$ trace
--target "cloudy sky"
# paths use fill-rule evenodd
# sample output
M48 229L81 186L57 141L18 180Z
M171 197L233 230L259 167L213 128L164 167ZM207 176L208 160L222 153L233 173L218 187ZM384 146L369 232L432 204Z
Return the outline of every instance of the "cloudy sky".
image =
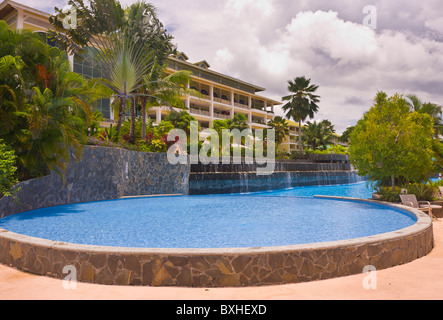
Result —
M320 86L318 93L321 97L320 110L315 120L330 119L340 134L350 125L354 125L370 107L377 91L382 90L388 93L415 94L425 101L443 104L443 8L441 0L402 1L376 0L228 0L150 0L157 8L160 19L174 37L180 51L184 51L192 62L207 60L212 69L267 88L263 95L280 101L282 96L287 95L287 81L299 76L311 78L312 82ZM63 7L68 0L15 0L50 13L54 6ZM375 12L362 12L368 4L376 8L376 30L374 20L369 20L369 15ZM121 0L122 3L129 4L136 0Z

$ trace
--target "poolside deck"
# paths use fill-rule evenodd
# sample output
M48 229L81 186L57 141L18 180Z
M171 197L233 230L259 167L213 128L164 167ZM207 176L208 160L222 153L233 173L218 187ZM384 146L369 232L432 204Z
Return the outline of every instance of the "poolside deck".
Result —
M63 282L56 279L32 275L0 265L0 299L5 300L11 299L18 300L23 299L49 300L78 299L109 300L140 299L147 300L151 299L160 300L258 300L320 300L325 299L344 300L443 300L443 218L434 222L435 248L428 256L405 265L377 272L377 290L365 290L362 286L365 274L316 282L288 285L247 288L234 288L208 289L136 287L115 287L78 283L76 290L67 290L63 288Z

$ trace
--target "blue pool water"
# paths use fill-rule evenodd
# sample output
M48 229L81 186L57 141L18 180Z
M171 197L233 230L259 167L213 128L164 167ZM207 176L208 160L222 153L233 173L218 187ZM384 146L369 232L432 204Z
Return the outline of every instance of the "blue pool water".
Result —
M314 193L324 195L337 195L338 190L342 190L344 195L354 195L350 190L354 188L356 195L365 189L365 183L347 186L298 188L257 194L245 194L143 198L87 203L48 208L22 213L0 220L0 227L17 233L61 242L105 246L143 248L217 248L240 247L265 247L314 243L351 239L390 232L408 227L416 223L416 219L407 213L382 206L356 202L319 199L311 197Z
M361 183L342 185L318 186L313 186L299 187L281 190L269 191L258 193L258 194L266 196L288 196L307 197L311 197L317 195L342 197L364 199L371 199L374 191L367 182L359 182Z

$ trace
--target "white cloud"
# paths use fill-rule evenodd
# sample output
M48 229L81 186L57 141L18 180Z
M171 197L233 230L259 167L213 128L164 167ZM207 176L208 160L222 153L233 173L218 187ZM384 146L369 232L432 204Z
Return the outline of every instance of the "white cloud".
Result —
M236 45L229 48L232 59L220 61L215 66L243 75L268 88L268 94L283 96L286 92L286 81L302 75L312 78L313 82L320 85L322 99L321 110L317 117L329 118L342 132L352 120L356 122L369 107L377 91L382 90L407 94L434 85L442 84L440 76L443 71L443 62L440 58L443 54L443 44L433 40L402 33L398 31L384 30L377 32L357 23L346 21L338 17L337 11L300 12L288 23L284 29L279 31L273 41L264 43L259 34L250 29L241 34L242 40L241 45ZM344 105L348 96L359 97L368 104L355 106ZM232 44L237 43L236 38L240 35L233 35Z
M425 26L438 32L443 33L443 17L438 17L440 18L433 19L425 22Z
M234 16L240 17L244 17L246 15L257 18L261 16L267 16L271 15L274 11L274 6L272 0L228 0L226 6L226 12Z

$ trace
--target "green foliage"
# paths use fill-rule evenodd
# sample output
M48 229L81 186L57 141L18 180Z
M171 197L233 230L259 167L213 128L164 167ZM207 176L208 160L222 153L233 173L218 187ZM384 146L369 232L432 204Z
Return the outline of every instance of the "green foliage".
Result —
M100 122L105 120L101 112L99 111L95 111L93 114L90 122L86 132L88 136L96 136L102 133L99 131L101 131Z
M434 201L435 199L434 194L436 190L435 186L431 184L425 183L408 183L410 184L405 184L401 186L395 187L394 190L390 187L380 187L376 188L376 192L380 195L380 200L383 201L399 203L401 201L400 197L402 189L407 190L407 193L410 194L415 195L418 201Z
M363 119L359 121L351 136L351 144L349 150L352 163L361 175L368 175L372 181L391 179L393 188L397 179L402 179L413 182L426 180L428 174L432 172L434 152L432 151L433 121L429 115L410 111L406 102L399 94L389 98L385 93L381 92L376 95L374 106L365 114Z
M191 122L194 121L198 121L186 111L184 110L183 110L179 112L175 111L172 111L166 116L164 120L169 122L175 127L173 128L184 130L188 135L190 134L190 130Z
M414 109L412 110L422 114L427 114L431 116L433 120L433 125L435 134L435 138L438 139L443 133L443 122L442 117L443 113L442 106L429 102L425 103L420 100L416 95L408 95L409 101L406 102ZM410 104L412 101L412 105Z
M435 200L434 195L435 189L432 185L423 183L413 183L404 186L401 188L408 190L408 194L412 194L415 195L418 201L433 201Z
M349 149L341 145L336 145L332 147L332 149L328 150L332 153L337 154L343 154L347 155L349 154L348 150Z
M164 120L157 126L152 126L147 128L147 139L140 141L139 147L141 151L148 152L158 152L163 153L167 152L169 148L174 142L167 141L167 137L168 133L174 129L173 124L169 121Z
M13 150L10 150L0 139L0 199L4 196L14 196L15 192L10 190L19 182L16 176L16 156Z
M306 126L302 128L302 134L303 132L302 138L305 144L313 150L326 150L331 143L332 145L334 136L333 137L334 130L332 126L329 121L325 121L317 123L316 120L312 123L308 121Z
M27 30L15 31L10 30L4 21L0 21L0 137L8 145L14 149L17 156L17 173L20 180L36 177L49 173L50 169L62 174L69 160L69 149L73 147L79 156L83 144L86 142L86 134L91 112L89 105L89 90L87 90L87 81L76 73L71 72L70 65L65 53L56 48L51 48L40 35Z
M275 118L268 123L268 125L270 128L275 130L275 134L276 144L278 145L282 143L285 138L289 133L289 126L286 120L286 119L283 118L279 116L276 116Z
M98 136L104 141L108 141L113 143L117 143L119 139L119 135L115 127L111 124L110 127L106 128L104 128L104 131Z
M339 142L346 143L346 144L350 142L350 137L355 128L355 126L350 126L352 127L348 127L339 139Z
M393 188L389 187L382 187L377 190L378 195L379 194L381 202L382 201L398 203L401 202L400 196L401 192L401 188L397 187Z

